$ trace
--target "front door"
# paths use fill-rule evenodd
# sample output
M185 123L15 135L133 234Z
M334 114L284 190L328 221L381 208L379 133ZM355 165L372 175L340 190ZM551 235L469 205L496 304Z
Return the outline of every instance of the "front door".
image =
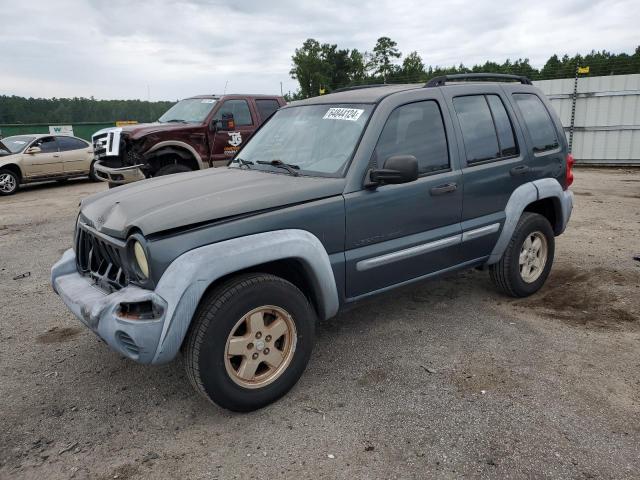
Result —
M30 147L36 147L40 148L40 152L36 153L23 153L23 159L26 177L32 178L54 176L62 175L63 171L63 166L58 144L54 136L49 136L37 139L32 143Z
M459 170L452 168L441 107L437 99L432 99L399 106L391 113L379 138L374 154L377 165L382 166L387 158L396 155L414 155L418 161L420 176L417 180L406 184L378 186L374 189L366 189L345 195L346 221L346 252L347 298L354 298L457 265L460 261L462 193L462 176Z
M224 102L214 116L214 120L221 120L224 114L232 114L234 119L235 129L228 131L216 131L215 134L210 134L210 149L212 153L212 166L223 166L228 163L256 129L257 125L257 120L251 111L247 100L243 99L231 99Z

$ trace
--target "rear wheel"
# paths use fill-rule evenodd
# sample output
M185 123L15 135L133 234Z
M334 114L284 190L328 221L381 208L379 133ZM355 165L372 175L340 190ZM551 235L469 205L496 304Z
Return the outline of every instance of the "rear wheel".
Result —
M17 191L19 183L18 177L13 171L5 169L1 169L0 172L0 195L12 195Z
M505 293L514 297L525 297L537 292L543 285L550 272L554 258L555 240L554 234L549 222L544 216L529 212L524 212L500 261L490 267L490 276L494 283Z
M154 176L160 176L173 174L187 172L192 171L192 169L182 164L175 163L177 164L172 164L166 165L162 167L156 172Z
M225 408L236 411L250 411L263 407L281 397L293 387L303 372L311 355L314 338L316 317L314 309L301 291L291 283L279 277L267 274L249 274L236 277L216 288L204 298L195 316L184 348L185 364L188 376L195 389L212 401Z

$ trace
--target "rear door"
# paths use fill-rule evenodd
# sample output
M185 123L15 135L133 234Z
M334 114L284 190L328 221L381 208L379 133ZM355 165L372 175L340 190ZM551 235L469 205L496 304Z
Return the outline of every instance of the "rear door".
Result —
M460 255L460 220L462 204L461 172L452 167L447 131L451 121L443 114L444 109L437 91L424 91L425 99L396 107L390 114L379 138L373 155L377 165L382 166L388 157L404 154L413 155L418 159L420 176L416 181L397 185L384 185L351 193L345 195L346 223L346 271L347 279L346 296L352 298L406 282L458 264Z
M247 100L245 99L229 99L224 101L214 116L213 120L221 120L223 115L229 113L233 114L235 127L232 131L217 131L214 135L209 135L210 141L210 150L212 153L212 166L221 166L225 165L230 161L246 140L250 137L257 127L258 121Z
M25 152L23 155L23 160L25 168L25 174L29 177L37 178L38 177L59 176L63 174L63 167L58 144L54 136L48 136L37 139L33 142L30 147L37 147L41 149L40 153L30 154Z
M90 145L83 140L74 137L66 136L58 136L56 139L58 143L63 164L63 171L66 175L83 174L89 172L92 156L92 149Z
M505 208L510 197L515 189L532 179L530 162L526 154L525 142L514 119L514 113L500 85L478 86L469 85L463 89L454 86L443 89L449 103L457 133L459 149L462 153L462 171L464 182L464 195L462 213L463 247L463 259L467 260L489 255L497 239L505 218Z

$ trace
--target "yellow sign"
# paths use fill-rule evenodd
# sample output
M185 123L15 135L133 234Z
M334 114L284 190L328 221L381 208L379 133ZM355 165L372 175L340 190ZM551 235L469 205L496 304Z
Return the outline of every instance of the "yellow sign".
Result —
M136 121L116 121L116 126L119 127L129 125L133 125L139 123Z
M321 95L325 94L325 88L321 87L320 86L319 93Z
M590 70L590 67L588 66L584 67L578 67L577 71L579 75L580 74L588 74Z

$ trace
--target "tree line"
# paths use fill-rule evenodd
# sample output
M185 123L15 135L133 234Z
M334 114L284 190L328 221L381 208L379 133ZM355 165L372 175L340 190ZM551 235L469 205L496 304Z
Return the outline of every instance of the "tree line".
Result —
M311 38L306 40L300 48L296 49L292 59L291 77L299 82L299 90L287 96L289 101L330 92L343 87L367 84L425 82L431 78L447 74L485 72L522 75L534 80L574 77L577 66L590 66L588 76L614 75L640 73L640 46L631 54L624 53L616 54L605 51L592 51L585 55L578 54L571 56L565 54L561 57L554 53L539 70L531 65L528 58L508 59L501 63L490 61L469 67L462 64L448 67L426 65L422 57L415 51L411 52L403 58L396 42L388 37L380 37L371 52L354 49L341 49L335 44L323 43Z
M132 120L140 122L147 122L156 120L176 102L168 101L151 102L138 100L97 100L93 98L27 98L16 96L4 96L0 97L0 124L28 123L45 123L68 124L79 122L111 122L119 120Z

